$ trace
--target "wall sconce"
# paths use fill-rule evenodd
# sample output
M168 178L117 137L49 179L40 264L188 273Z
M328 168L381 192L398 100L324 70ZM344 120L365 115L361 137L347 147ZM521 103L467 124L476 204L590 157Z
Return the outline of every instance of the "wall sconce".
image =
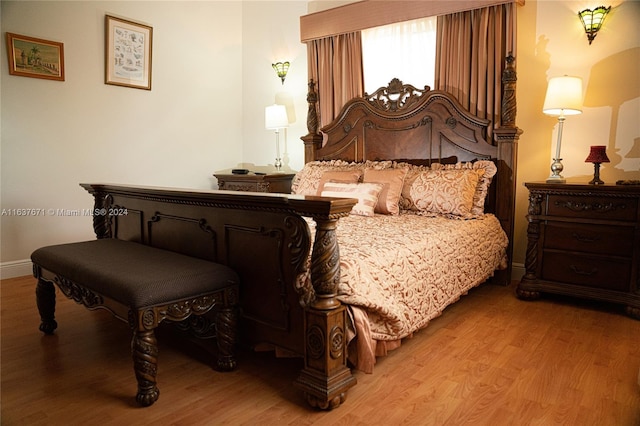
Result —
M287 60L286 62L278 62L274 64L272 64L273 69L275 70L278 76L281 80L283 85L285 80L290 64Z
M591 146L589 155L584 162L590 162L594 164L594 178L588 183L596 185L601 184L605 184L600 178L599 171L601 163L606 163L611 162L607 156L606 151L606 146Z
M611 8L611 6L605 8L604 6L600 6L592 10L588 9L578 12L578 15L582 23L588 38L590 45L592 42L601 28L604 20Z
M543 112L548 115L554 116L558 116L558 135L556 147L556 154L551 167L552 175L545 181L548 183L564 183L565 179L561 175L563 168L560 155L563 125L566 115L574 115L581 114L582 110L582 79L578 77L566 76L550 78L543 107Z
M276 136L276 158L274 164L277 171L280 171L282 166L282 161L280 156L279 135L280 129L286 128L289 124L285 105L280 105L274 104L265 108L265 128L269 130L275 130Z

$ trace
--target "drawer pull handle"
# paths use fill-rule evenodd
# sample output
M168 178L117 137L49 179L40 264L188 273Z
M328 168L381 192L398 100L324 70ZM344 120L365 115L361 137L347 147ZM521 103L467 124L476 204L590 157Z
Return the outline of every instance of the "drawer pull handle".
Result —
M570 269L575 273L580 275L589 276L595 275L598 271L598 269L594 268L590 271L583 270L578 267L574 265L570 265Z
M574 239L580 242L588 243L592 243L600 240L600 236L593 236L593 237L585 235L581 235L576 233L573 233L572 235Z
M613 212L626 209L627 205L623 203L615 204L615 205L611 202L606 203L594 202L588 202L568 200L559 200L554 203L557 207L563 207L575 212L581 213L584 212L590 212L603 213Z

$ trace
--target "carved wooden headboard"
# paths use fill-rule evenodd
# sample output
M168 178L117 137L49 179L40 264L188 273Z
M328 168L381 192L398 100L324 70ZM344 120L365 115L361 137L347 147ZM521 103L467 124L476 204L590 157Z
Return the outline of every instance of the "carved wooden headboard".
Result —
M333 121L319 130L317 116L317 96L313 81L309 82L307 127L310 133L301 138L305 143L305 161L339 159L347 161L386 160L397 160L420 164L435 162L451 163L460 161L491 160L496 163L498 170L491 186L485 206L487 211L497 215L510 240L509 256L511 260L515 199L515 187L517 144L521 130L515 126L516 101L515 96L516 76L513 57L509 56L503 76L502 126L493 130L493 141L487 138L490 122L467 112L452 95L441 91L433 91L426 87L421 90L393 78L387 87L378 88L373 94L355 98L347 102Z
M344 106L339 117L321 130L326 136L326 143L315 151L316 160L338 158L355 161L390 159L431 159L440 161L448 157L457 157L458 161L468 161L479 158L488 159L497 158L497 147L486 143L486 132L489 121L475 117L464 110L457 101L445 92L431 91L427 86L422 91L393 78L388 87L379 88L374 94L359 98L353 99Z

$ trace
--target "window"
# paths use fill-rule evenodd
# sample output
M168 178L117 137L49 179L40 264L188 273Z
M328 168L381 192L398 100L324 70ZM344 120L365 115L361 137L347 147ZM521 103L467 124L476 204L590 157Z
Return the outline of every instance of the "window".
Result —
M426 85L433 88L435 69L436 41L436 17L429 17L368 29L362 31L363 68L364 78L364 89L366 93L372 93L380 87L388 85L392 78L399 78L404 84L411 84L419 89Z

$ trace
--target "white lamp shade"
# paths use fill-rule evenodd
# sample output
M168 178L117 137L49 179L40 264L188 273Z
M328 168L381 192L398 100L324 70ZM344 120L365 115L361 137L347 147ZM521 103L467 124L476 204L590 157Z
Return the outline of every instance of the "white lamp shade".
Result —
M288 127L288 118L285 106L281 105L274 104L265 108L265 125L266 129L278 129Z
M578 77L566 76L550 78L543 107L543 112L548 115L553 115L557 116L581 114L582 110L583 97L582 92L582 79Z

